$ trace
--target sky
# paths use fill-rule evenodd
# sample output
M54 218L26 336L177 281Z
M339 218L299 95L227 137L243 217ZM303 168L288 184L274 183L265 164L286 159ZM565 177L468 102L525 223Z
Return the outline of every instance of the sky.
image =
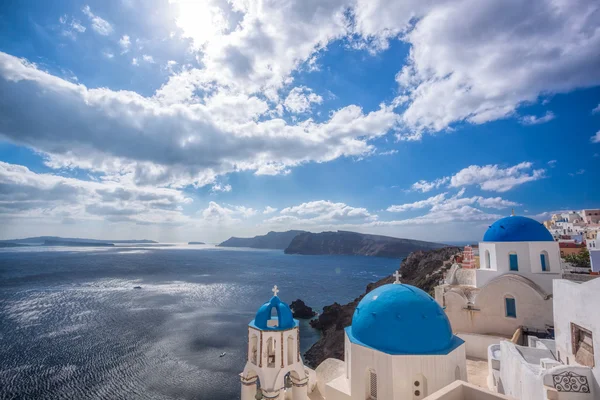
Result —
M89 0L8 0L0 10L0 239L45 235L107 239L150 239L166 242L206 241L213 244L232 236L252 236L274 230L345 230L435 241L477 241L494 220L514 213L542 220L557 211L600 207L600 3L596 0L270 0Z

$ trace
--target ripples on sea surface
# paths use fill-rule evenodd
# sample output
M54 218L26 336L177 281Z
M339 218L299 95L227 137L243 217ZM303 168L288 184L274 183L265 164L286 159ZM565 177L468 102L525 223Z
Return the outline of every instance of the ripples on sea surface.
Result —
M282 251L221 249L204 246L146 247L125 246L110 248L54 248L8 249L0 251L0 399L199 399L230 400L239 398L240 385L238 376L246 360L247 325L260 305L272 296L271 288L276 283L280 289L280 297L287 302L300 298L317 310L335 301L345 303L361 294L367 284L393 272L399 266L399 260L365 257L284 255ZM318 333L301 320L301 347L303 354L318 338ZM219 353L226 351L228 356L220 358Z

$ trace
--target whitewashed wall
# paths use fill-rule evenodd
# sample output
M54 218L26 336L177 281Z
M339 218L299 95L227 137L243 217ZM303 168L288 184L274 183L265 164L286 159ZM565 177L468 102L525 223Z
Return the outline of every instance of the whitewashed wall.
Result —
M446 355L404 356L393 356L365 347L350 342L351 363L350 370L350 387L353 399L364 399L366 394L369 368L375 370L377 374L378 388L378 398L391 400L422 399L456 380L457 366L460 379L466 380L466 357L464 344L455 349ZM425 381L418 387L421 393L420 397L414 397L414 381L419 378L419 374L424 375Z
M530 364L526 363L514 344L507 341L500 342L501 356L501 362L499 391L517 399L538 400L546 400L541 371ZM537 349L531 349L533 350L544 351Z
M474 301L474 310L465 309L468 299L459 293L451 291L446 292L445 297L446 312L455 333L473 333L497 335L511 337L520 326L544 330L547 324L553 324L552 298L547 299L524 280L516 278L512 275L504 275L490 282L480 290ZM506 317L505 302L505 296L511 296L515 298L516 302L517 318Z
M524 276L536 283L547 292L552 294L552 280L560 278L560 252L558 243L554 242L480 242L480 252L481 258L480 269L476 270L476 287L482 287L495 278L507 273L516 273ZM518 258L519 271L510 271L509 254L515 252ZM546 251L548 254L548 263L549 271L542 271L540 256L541 251ZM488 265L486 258L486 251L490 252L490 264Z
M475 358L484 360L488 360L488 350L489 346L495 344L499 344L501 340L506 340L506 337L500 336L479 334L473 333L457 333L457 336L465 341L466 349L466 356L470 358Z
M567 357L569 365L576 365L571 343L571 322L591 331L593 336L594 359L595 367L591 370L595 378L594 391L600 397L600 311L600 277L588 282L580 284L564 280L556 280L554 284L555 296L556 300L554 305L555 321L555 338L557 357L560 352L560 360L567 365Z

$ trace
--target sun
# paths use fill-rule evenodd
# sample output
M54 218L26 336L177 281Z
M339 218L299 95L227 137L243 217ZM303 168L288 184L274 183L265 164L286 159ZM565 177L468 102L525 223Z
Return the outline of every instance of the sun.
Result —
M183 36L193 40L196 47L201 47L210 42L217 39L225 33L227 29L227 22L222 9L215 5L213 1L209 0L171 0L172 6L176 8L176 16L175 20L176 24L183 32Z

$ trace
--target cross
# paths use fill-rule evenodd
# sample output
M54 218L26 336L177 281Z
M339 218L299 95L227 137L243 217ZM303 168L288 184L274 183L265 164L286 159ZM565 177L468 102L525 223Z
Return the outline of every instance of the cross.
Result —
M277 285L275 285L273 289L272 290L273 294L274 292L274 296L278 296L277 295L279 291L279 288L278 290Z
M393 275L395 277L395 281L394 284L399 284L401 283L400 278L403 276L398 272L400 271L396 271Z

